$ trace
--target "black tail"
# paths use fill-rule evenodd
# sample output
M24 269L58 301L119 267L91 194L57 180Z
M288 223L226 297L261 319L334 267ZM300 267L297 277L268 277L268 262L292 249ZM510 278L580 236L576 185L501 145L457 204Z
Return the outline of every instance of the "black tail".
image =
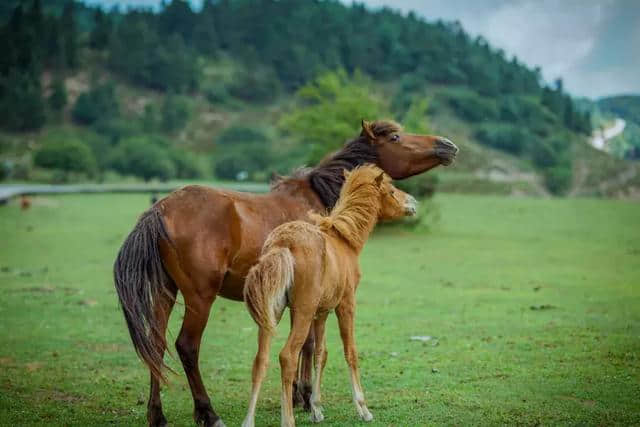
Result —
M121 247L114 265L114 277L115 285L133 344L137 353L148 366L154 376L160 380L164 380L163 368L167 366L163 363L163 355L166 344L164 333L158 330L155 308L158 297L164 294L174 298L168 290L173 281L165 271L158 244L161 239L171 243L158 208L151 208L143 214Z

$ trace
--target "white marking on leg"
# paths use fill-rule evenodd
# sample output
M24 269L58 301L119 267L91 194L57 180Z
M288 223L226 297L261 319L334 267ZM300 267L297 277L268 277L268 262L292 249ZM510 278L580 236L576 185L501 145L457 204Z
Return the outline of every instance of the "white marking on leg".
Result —
M368 422L373 420L373 416L367 407L365 402L364 395L363 391L361 389L355 376L355 371L351 370L350 378L352 387L353 399L357 412L361 419Z
M255 427L255 412L257 404L258 394L258 390L253 390L252 393L247 414L242 424L242 427Z

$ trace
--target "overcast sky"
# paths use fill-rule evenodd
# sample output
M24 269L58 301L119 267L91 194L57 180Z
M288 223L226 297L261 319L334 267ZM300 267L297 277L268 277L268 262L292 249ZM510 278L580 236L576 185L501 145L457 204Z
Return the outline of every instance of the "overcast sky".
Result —
M575 95L593 97L626 93L640 94L640 0L362 0L370 7L388 6L406 12L412 10L429 20L459 20L467 31L474 35L482 35L494 46L504 49L509 55L514 55L531 66L540 66L547 82L562 76L565 88ZM160 4L160 0L89 0L88 3L99 3L108 7L115 4L152 6ZM199 5L202 1L192 0L192 4Z

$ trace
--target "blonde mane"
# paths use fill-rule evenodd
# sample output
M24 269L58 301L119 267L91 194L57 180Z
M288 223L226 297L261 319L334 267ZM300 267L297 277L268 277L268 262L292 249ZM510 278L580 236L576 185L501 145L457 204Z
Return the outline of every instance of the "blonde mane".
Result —
M309 214L312 220L324 232L334 231L348 242L357 251L361 250L369 234L377 222L380 208L380 186L376 184L376 179L384 172L375 165L364 165L356 168L349 172L340 193L339 198L335 206L327 216L320 215L312 212ZM385 182L391 179L384 175Z

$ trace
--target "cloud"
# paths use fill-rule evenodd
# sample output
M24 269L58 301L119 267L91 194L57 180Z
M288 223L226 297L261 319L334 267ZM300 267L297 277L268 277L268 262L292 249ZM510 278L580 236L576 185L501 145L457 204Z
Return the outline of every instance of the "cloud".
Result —
M518 58L530 66L540 66L547 82L562 76L567 90L576 95L594 97L616 93L640 93L640 35L640 3L636 0L510 0L469 0L364 0L365 4L373 7L388 6L406 12L413 10L428 20L459 20L465 29L473 35L481 35L493 45Z

